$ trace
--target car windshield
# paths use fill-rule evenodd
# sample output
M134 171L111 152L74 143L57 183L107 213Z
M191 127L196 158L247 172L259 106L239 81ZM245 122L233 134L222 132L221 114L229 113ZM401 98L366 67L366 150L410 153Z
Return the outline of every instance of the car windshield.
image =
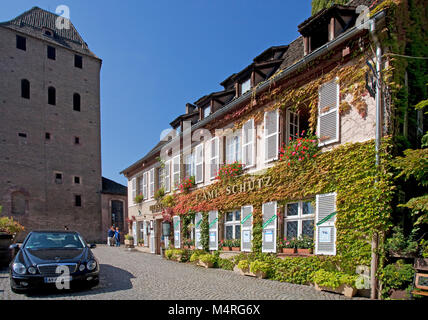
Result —
M78 249L84 248L85 244L81 238L77 233L65 233L51 232L41 233L37 232L31 234L25 245L25 248L30 249L47 249L80 248Z

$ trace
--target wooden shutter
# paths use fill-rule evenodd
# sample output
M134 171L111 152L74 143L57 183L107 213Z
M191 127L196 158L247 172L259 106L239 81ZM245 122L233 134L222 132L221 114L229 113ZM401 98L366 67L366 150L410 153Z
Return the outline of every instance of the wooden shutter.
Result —
M153 198L154 194L154 168L152 168L149 172L149 188L150 198Z
M315 253L317 254L332 255L336 255L336 234L335 219L335 215L330 218L321 224L316 226L316 230ZM316 224L330 215L336 211L336 193L329 193L329 194L316 195L316 215L315 222Z
M252 248L252 221L253 221L252 217L253 207L251 206L244 206L242 207L241 208L241 251L245 251L250 252Z
M319 145L322 146L339 141L339 85L337 77L335 80L329 82L322 85L319 89L319 101L318 124L318 135L320 139Z
M144 199L148 199L147 184L147 172L144 172L143 175L142 182L143 180L142 191L143 197Z
M276 215L277 209L277 202L270 202L268 203L264 203L262 207L263 221L262 245L262 252L276 252L276 248L277 226L277 219Z
M181 229L180 222L180 217L178 216L174 216L173 219L173 224L174 240L174 244L175 248L179 249L181 247L181 243L180 230Z
M245 123L244 123L242 132L243 138L242 147L242 151L243 163L246 168L253 167L255 164L255 136L254 119L250 119L250 120Z
M195 216L195 248L198 249L202 249L201 238L201 229L202 217L202 213L196 213Z
M265 155L265 162L267 162L278 159L279 139L278 140L279 132L279 113L278 109L273 111L265 112L264 117L264 133Z
M195 169L196 173L195 174L195 182L198 183L202 183L204 180L204 170L203 166L204 158L204 150L203 145L202 143L195 147L195 159L196 157L195 164L196 168Z
M131 183L132 190L131 188L132 194L132 200L135 205L135 201L134 201L136 194L136 178L132 178Z
M170 178L170 165L171 161L167 161L164 168L165 170L165 183L164 181L165 188L165 192L167 193L171 191L170 186L171 183Z
M219 147L220 149L219 143L219 139L218 137L214 137L214 138L210 140L211 151L210 162L210 178L213 179L217 176L218 171L220 162L220 157Z
M209 250L218 250L218 211L210 211L208 215L209 229Z
M173 189L177 189L178 185L180 181L180 155L179 155L175 157L174 157L172 161L173 181Z

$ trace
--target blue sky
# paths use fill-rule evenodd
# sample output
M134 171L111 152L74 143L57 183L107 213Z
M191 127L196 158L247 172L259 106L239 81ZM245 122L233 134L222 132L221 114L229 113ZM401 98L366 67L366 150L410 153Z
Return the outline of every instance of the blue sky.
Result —
M7 21L35 6L54 12L59 5L68 5L71 20L92 51L103 60L101 81L102 173L106 177L126 185L126 178L118 172L138 160L158 142L162 130L169 128L169 123L185 111L185 104L196 100L206 94L223 89L219 84L230 75L239 71L251 63L252 59L270 46L287 44L298 37L297 25L310 16L310 0L295 1L289 0L168 0L132 0L114 1L88 0L34 1L2 1L0 13L0 21Z

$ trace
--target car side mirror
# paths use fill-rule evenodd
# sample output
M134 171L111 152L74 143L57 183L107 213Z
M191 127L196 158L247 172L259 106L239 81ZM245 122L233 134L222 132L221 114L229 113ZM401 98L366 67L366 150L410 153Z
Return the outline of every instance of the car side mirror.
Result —
M15 244L17 243L10 245L9 248L11 250L18 251L20 248L19 244Z
M96 248L96 244L89 244L89 248L94 249L92 248Z

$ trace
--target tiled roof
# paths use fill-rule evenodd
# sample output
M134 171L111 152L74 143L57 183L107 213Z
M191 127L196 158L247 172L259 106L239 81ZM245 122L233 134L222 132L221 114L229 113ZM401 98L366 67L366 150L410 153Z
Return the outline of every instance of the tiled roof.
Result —
M107 194L127 195L127 187L123 185L104 177L102 177L102 193Z
M15 30L58 45L63 46L75 51L92 56L97 58L95 54L89 50L87 45L77 31L73 24L69 22L70 28L57 29L56 25L56 21L59 16L55 14L42 9L38 7L34 7L15 18L9 21L0 23L0 26ZM50 29L54 34L53 38L43 34L43 29Z
M304 54L303 42L303 38L299 37L288 45L288 49L284 55L284 59L280 67L280 69L284 69L292 65L298 61L303 58Z

